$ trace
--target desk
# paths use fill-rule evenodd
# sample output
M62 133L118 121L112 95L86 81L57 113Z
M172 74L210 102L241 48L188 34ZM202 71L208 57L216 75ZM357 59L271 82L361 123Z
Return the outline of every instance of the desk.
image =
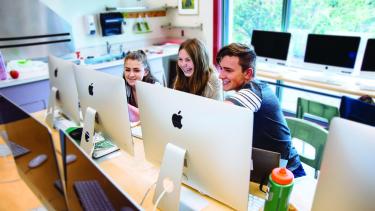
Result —
M131 158L127 153L122 152L118 155L100 162L100 167L111 176L114 181L131 195L135 201L140 202L149 187L156 182L159 170L158 168L153 166L144 160L143 147L142 139L135 139L135 158ZM291 197L291 201L298 210L311 210L312 201L315 191L316 183L316 179L305 177L307 178L302 178L296 179L294 188ZM203 210L232 210L219 202L207 196L202 196L209 202L209 206ZM258 188L258 184L254 183L250 183L250 192L254 195L265 198L264 194ZM153 206L152 199L154 195L153 190L148 194L143 207L147 210L151 210Z
M375 99L375 91L364 90L360 90L358 85L355 84L355 79L350 83L345 84L341 85L334 85L323 83L304 80L299 79L301 72L306 71L301 69L281 67L280 69L280 73L267 72L266 70L261 68L257 69L256 74L257 77L274 80L285 82L288 82L293 84L305 86L313 88L317 88L347 94L359 96L368 95ZM348 76L348 81L352 80Z
M42 205L40 201L33 193L28 187L18 174L16 165L13 157L9 155L10 156L2 157L0 155L0 210L10 210L21 211L35 209L41 207ZM0 144L5 144L4 140L0 136Z
M157 179L159 168L152 165L146 161L143 149L143 141L139 139L134 138L135 150L135 156L133 157L122 151L108 155L102 159L96 160L96 161L105 173L121 188L128 193L136 202L140 203L147 190L154 184ZM310 210L311 204L315 190L316 182L314 179L306 178L302 178L295 181L295 186L291 196L291 202L300 210ZM202 210L230 210L230 208L215 200L206 196L202 196L208 201L209 205ZM143 206L146 210L151 210L153 207L152 199L154 194L153 187L145 199ZM262 193L258 189L257 185L253 183L250 183L250 192L255 195L262 196ZM54 140L55 146L60 147L58 131L51 129ZM32 115L44 123L44 117L45 111L40 111Z

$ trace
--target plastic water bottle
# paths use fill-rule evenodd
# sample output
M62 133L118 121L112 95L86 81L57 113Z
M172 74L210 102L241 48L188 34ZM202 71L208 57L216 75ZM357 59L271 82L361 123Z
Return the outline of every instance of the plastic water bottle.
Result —
M2 53L1 52L0 50L0 80L6 80L7 78L7 73L5 64Z
M293 173L284 167L280 168L277 168L273 169L273 170L269 177L269 189L268 198L265 203L264 211L287 211L291 192L293 187L294 182L293 181L294 177Z

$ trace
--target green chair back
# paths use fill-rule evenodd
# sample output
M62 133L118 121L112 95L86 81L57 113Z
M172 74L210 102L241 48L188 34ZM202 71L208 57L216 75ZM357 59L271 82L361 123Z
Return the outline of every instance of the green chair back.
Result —
M302 155L299 156L302 162L314 168L315 170L315 178L317 178L318 172L320 169L321 162L324 149L328 134L327 130L316 124L305 120L292 117L286 117L286 120L291 133L291 138L296 138L313 146L315 150L315 157L313 160Z
M302 98L299 97L297 101L297 105L296 116L298 118L303 119L304 114L306 113L323 118L327 120L328 124L330 123L333 117L339 116L339 110L338 108L334 106L328 105L318 102L309 100Z

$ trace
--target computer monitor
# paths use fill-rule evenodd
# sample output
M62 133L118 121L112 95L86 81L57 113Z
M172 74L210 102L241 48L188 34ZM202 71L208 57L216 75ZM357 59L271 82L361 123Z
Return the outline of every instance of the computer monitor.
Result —
M71 61L67 61L56 57L49 54L48 60L49 72L49 79L51 90L50 89L49 103L47 113L47 122L51 127L53 122L56 122L56 117L55 109L60 112L63 116L72 121L73 125L80 125L80 116L78 96L73 67L76 66Z
M360 42L360 37L354 36L325 35L319 34L309 34L307 40L307 41L304 59L304 65L305 69L317 70L323 72L327 73L342 74L351 74L353 71L355 63Z
M266 186L267 185L269 180L269 176L274 168L276 168L280 166L280 161L281 157L280 153L253 147L252 150L252 156L253 168L251 172L251 176L250 181L260 184L260 189L263 191L262 185Z
M162 161L166 146L172 144L178 148L186 150L185 165L183 171L183 182L189 186L220 201L237 210L247 210L249 189L251 156L253 128L253 112L245 108L228 104L203 97L147 83L137 82L136 86L145 154L147 160L159 166ZM171 169L172 174L178 170ZM178 160L173 158L167 161L173 161Z
M375 191L375 184L373 176L375 173L375 169L373 166L375 162L375 141L374 137L375 131L375 127L340 118L334 118L331 123L323 157L321 168L313 203L312 210L340 210L344 211L355 210L375 210L375 203L374 199Z
M83 134L86 135L87 128L90 125L95 125L95 132L100 133L105 139L109 139L120 148L133 155L133 142L131 134L130 123L128 113L128 108L126 96L125 83L123 78L115 76L83 66L75 66L75 76L81 108L84 116L84 130ZM92 111L94 110L96 114L95 120L91 121L87 121L89 117L87 115L88 110Z
M97 164L85 154L75 141L61 131L60 130L60 135L63 148L62 153L64 158L68 155L75 155L75 160L69 163L64 159L64 166L66 189L66 193L69 210L124 210L128 211L135 210L142 210L142 208L125 192L114 183L107 174L100 170Z
M55 183L62 180L58 167L55 151L55 147L48 128L39 122L12 102L0 95L0 123L5 126L6 136L6 141L13 154L18 173L25 182L45 206L49 210L67 210L67 207L63 190L55 187Z
M368 38L366 47L365 49L360 72L360 77L366 79L375 79L375 39L369 39Z
M288 54L291 37L291 33L285 32L265 31L257 30L253 30L251 41L258 58L257 57L258 62L264 62L276 64L285 65L288 57Z

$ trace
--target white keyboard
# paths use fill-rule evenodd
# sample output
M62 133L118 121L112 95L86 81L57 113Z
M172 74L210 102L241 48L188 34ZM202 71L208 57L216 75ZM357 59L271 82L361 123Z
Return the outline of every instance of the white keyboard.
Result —
M345 81L340 78L338 77L340 76L332 76L328 77L327 75L321 74L301 74L300 77L300 79L310 81L317 82L334 85L341 85L345 84Z
M360 80L359 82L359 86L361 90L364 90L375 91L375 80Z
M278 73L279 74L287 70L287 67L280 65L271 64L257 63L256 69L259 70L266 72L274 73Z
M248 209L248 211L256 211L263 210L263 208L265 203L265 199L263 199L254 195L249 194Z

